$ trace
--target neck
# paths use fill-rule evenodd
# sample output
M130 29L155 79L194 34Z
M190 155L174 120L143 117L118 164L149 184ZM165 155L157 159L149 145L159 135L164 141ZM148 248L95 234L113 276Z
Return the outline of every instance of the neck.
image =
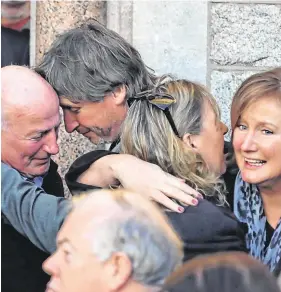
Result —
M279 186L275 185L276 186L259 186L263 203L265 214L267 218L268 223L275 229L281 217L281 186L279 182Z
M121 292L132 292L130 291L139 292L159 292L160 290L160 288L158 287L146 286L142 284L138 283L135 281L129 281L125 286L124 285L120 291Z

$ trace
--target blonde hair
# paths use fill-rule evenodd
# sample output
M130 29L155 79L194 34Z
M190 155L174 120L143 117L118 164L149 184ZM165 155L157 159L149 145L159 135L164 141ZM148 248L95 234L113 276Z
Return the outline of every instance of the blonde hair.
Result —
M224 185L208 167L200 154L196 153L185 146L181 138L186 132L195 135L200 134L202 126L203 108L205 103L209 102L213 109L218 121L220 118L220 112L217 103L210 93L202 85L186 80L175 80L170 77L166 78L163 77L157 86L155 92L168 94L172 96L176 99L176 103L172 104L169 109L179 134L179 138L175 135L171 126L167 118L164 113L153 105L146 101L137 101L132 104L125 119L121 133L121 153L131 154L141 159L155 164L161 167L164 171L181 178L185 180L187 184L204 194L205 196L214 197L219 204L225 204L224 189Z

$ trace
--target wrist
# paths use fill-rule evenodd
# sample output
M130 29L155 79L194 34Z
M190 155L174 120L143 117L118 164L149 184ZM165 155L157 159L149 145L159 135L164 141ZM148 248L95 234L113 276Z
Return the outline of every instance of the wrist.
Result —
M138 158L128 154L119 154L117 155L111 155L111 159L108 162L109 171L113 177L117 180L121 182L122 178L122 174L124 173L124 167L128 169L128 165Z

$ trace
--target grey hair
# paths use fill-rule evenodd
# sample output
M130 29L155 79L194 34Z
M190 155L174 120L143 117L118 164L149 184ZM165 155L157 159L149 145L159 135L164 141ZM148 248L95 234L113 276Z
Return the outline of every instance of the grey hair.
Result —
M167 172L183 179L191 186L215 201L220 205L224 205L226 201L224 193L226 188L223 183L208 167L200 154L196 153L192 150L185 147L181 139L186 132L195 135L200 134L202 126L203 110L206 100L210 103L216 115L218 122L220 118L219 108L215 100L207 90L203 86L187 80L176 80L170 76L165 76L159 79L155 92L166 93L171 95L176 99L176 103L172 104L169 109L180 137L176 136L164 113L153 105L145 101L141 101L135 102L131 105L122 127L121 136L120 152L133 155L141 159L157 165Z
M93 195L96 201L99 195L104 196L105 192L111 195L112 198L120 210L116 211L102 221L98 220L98 225L92 245L92 250L94 254L101 262L105 262L115 253L120 252L126 255L130 260L132 267L132 279L141 284L154 288L162 286L165 280L182 262L183 256L182 243L179 237L173 229L165 216L156 205L143 196L120 189L113 191L97 191Z
M144 64L138 51L133 47L118 34L102 25L96 20L90 19L81 25L66 32L58 36L49 49L44 55L42 60L35 70L51 84L59 96L63 96L74 102L87 101L102 101L106 93L112 92L118 87L123 85L126 87L127 97L130 97L154 84L155 77L151 70Z

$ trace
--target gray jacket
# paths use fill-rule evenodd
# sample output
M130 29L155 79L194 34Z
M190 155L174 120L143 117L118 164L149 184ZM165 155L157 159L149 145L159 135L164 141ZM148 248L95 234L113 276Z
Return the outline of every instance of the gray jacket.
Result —
M2 219L5 223L10 224L20 233L28 238L39 248L46 252L53 253L56 249L56 236L64 220L71 208L71 202L65 198L53 196L45 192L42 188L38 187L33 183L23 178L19 172L2 162L1 163L1 203Z

